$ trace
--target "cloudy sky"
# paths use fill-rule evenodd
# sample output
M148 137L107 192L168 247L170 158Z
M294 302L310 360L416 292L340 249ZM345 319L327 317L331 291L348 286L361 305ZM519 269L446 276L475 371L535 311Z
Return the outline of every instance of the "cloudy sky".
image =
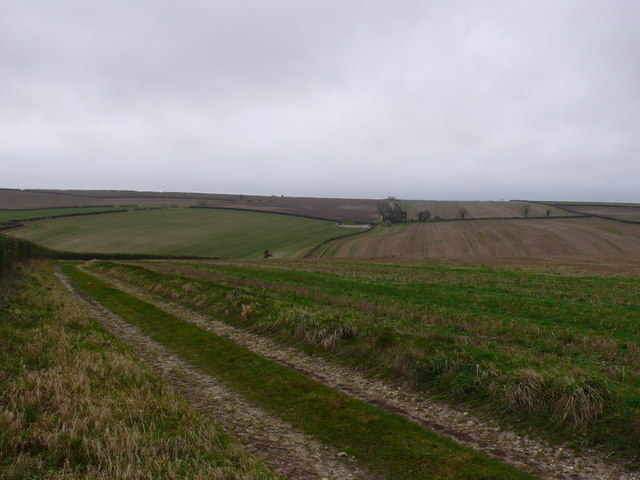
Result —
M640 0L494 0L444 1L334 0L126 1L0 0L0 187L31 188L91 188L379 198L389 196L430 199L554 199L640 202Z

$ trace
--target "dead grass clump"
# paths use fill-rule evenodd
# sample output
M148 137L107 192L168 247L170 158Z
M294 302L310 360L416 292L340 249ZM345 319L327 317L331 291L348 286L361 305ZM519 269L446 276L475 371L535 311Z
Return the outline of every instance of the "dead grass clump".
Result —
M455 353L450 355L435 355L428 358L417 360L412 366L412 377L417 384L424 384L442 375L456 371L465 363L465 359L461 356Z
M627 342L624 347L625 352L624 356L628 363L636 367L640 367L640 347L638 344L631 342Z
M601 417L606 407L611 399L610 393L606 386L599 382L594 380L583 380L567 379L560 397L555 401L554 412L555 416L564 422L570 422L576 427L584 426L596 420Z
M243 321L247 322L257 315L257 311L254 305L244 304L241 307L241 311L240 315Z
M515 411L524 411L534 413L542 411L545 407L547 403L547 393L543 376L534 370L530 369L526 369L520 372L516 380L505 385L504 394L508 407Z

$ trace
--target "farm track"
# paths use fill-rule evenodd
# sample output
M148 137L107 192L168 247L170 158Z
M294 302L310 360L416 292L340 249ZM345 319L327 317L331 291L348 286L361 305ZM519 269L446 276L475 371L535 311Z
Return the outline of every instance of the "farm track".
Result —
M624 466L608 461L599 452L589 451L579 454L565 447L552 446L538 440L504 429L496 423L453 408L443 403L376 379L367 378L352 370L326 361L316 356L308 355L294 348L281 345L272 340L237 328L175 303L166 301L128 284L110 277L83 269L87 273L123 291L155 306L174 316L231 341L264 357L293 369L338 390L390 412L417 422L431 430L448 437L461 444L544 479L555 480L640 480L640 473L629 472Z
M380 480L379 476L368 474L351 460L339 457L337 451L300 432L288 423L248 402L208 375L193 367L166 348L143 334L139 329L77 290L69 279L58 271L56 275L64 286L76 296L89 310L92 316L106 329L124 343L130 346L143 363L166 382L201 413L208 417L239 441L249 447L254 455L268 464L284 478L301 480L344 479Z

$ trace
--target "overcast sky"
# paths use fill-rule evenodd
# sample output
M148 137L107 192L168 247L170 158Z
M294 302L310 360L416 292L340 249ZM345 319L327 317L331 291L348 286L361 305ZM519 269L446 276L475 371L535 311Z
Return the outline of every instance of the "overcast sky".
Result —
M640 202L640 0L586 0L352 1L348 0L118 1L0 0L0 186L20 188L90 188L378 198L389 196L428 199L554 199Z

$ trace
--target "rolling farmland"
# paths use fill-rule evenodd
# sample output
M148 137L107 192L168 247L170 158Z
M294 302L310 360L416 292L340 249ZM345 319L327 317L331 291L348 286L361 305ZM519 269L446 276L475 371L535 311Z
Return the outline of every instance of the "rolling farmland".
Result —
M417 200L405 200L401 202L408 213L408 218L417 218L420 211L427 210L431 213L431 218L439 217L443 219L455 219L460 218L460 209L465 210L465 219L482 218L525 218L524 208L527 208L527 217L547 217L547 209L551 217L575 215L552 205L538 204L520 201L510 201L506 202L494 201L439 201Z
M640 205L633 206L604 205L586 205L569 204L565 205L561 205L561 207L571 212L582 214L598 216L610 218L618 220L636 222L640 223Z
M566 219L493 220L479 221L468 220L449 222L412 223L375 228L364 234L331 242L316 252L315 256L338 257L406 257L411 258L434 257L507 257L548 256L591 256L640 255L640 226L590 218L570 218Z
M56 272L60 283L77 298L61 293L50 264L26 270L67 306L79 301L102 326L131 348L147 367L190 404L240 442L259 452L267 467L248 459L240 478L273 474L308 480L329 477L373 480L460 479L640 479L630 470L640 465L638 412L640 349L638 278L640 225L593 218L567 218L554 210L551 218L507 219L522 206L513 202L432 202L502 219L411 222L360 231L309 218L228 209L172 208L33 221L14 234L57 250L226 257L222 260L98 261L67 263ZM27 395L12 366L0 368L16 395ZM7 465L22 465L23 447L11 440L15 455ZM177 429L192 438L197 418ZM174 462L173 457L140 458L140 462ZM29 243L22 257L39 256L39 249ZM295 259L314 248L315 255L335 258ZM57 436L55 448L71 448L64 436ZM257 260L267 248L276 254L277 259ZM166 434L151 414L151 431ZM20 253L9 242L3 256ZM74 333L80 319L70 314ZM10 261L0 274L12 274ZM32 433L27 423L14 428ZM203 458L194 454L193 470ZM29 407L37 413L44 409L40 404ZM89 438L89 433L79 429L78 437ZM187 451L199 448L189 439ZM27 298L36 287L24 287Z
M33 222L24 229L11 234L51 248L68 251L119 253L141 253L214 257L254 258L261 257L264 250L269 249L278 257L294 257L303 255L306 251L324 240L353 232L330 222L275 214L205 209L176 208L130 212L96 216L76 217Z
M108 212L112 211L123 210L123 207L73 207L69 208L36 209L30 210L0 210L0 223L32 219L34 218L72 215Z

